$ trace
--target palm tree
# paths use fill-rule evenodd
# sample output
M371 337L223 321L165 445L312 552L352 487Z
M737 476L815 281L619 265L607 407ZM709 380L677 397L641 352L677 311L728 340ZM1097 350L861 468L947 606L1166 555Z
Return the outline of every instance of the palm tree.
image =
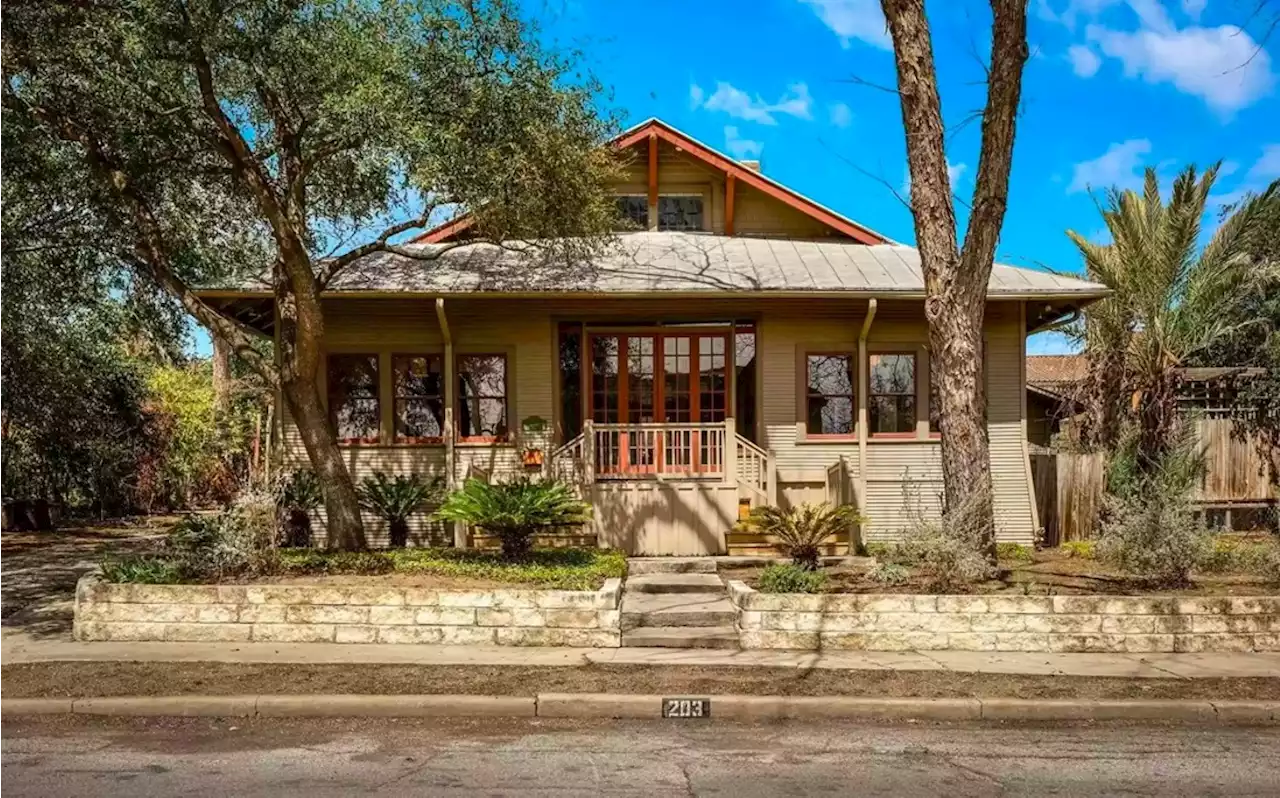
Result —
M1091 363L1086 392L1087 421L1083 433L1086 443L1109 449L1118 441L1121 421L1130 417L1136 422L1137 466L1142 472L1156 465L1175 437L1177 369L1257 319L1240 311L1267 280L1273 266L1260 264L1250 254L1249 243L1280 197L1280 180L1261 193L1246 197L1201 247L1202 221L1219 168L1215 164L1201 175L1191 166L1175 178L1167 203L1162 199L1155 169L1146 169L1144 192L1108 190L1102 213L1112 243L1097 244L1072 231L1067 232L1084 257L1089 277L1109 285L1115 293L1088 308L1075 330Z

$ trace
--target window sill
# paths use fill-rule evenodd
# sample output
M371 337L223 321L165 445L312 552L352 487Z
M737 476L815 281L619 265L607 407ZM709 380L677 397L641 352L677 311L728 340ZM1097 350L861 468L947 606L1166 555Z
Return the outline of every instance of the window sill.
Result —
M847 444L852 443L857 443L859 439L857 433L843 435L823 435L803 434L798 437L796 441L797 445Z
M867 441L871 444L889 445L912 444L921 444L938 443L940 439L932 437L923 437L916 434L909 434L895 435L882 434L871 436Z
M514 442L508 438L484 438L473 437L469 438L457 438L454 446L465 447L482 448L496 446L505 446L514 447Z

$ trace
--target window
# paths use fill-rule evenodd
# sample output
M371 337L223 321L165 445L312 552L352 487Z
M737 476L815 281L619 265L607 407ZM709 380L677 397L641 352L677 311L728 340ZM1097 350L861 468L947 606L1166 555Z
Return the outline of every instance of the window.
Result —
M734 384L735 416L737 432L752 441L756 441L756 339L754 326L749 324L740 324L735 327L734 356L735 380Z
M854 356L848 354L807 354L806 359L806 430L809 435L853 435L855 428Z
M378 354L335 354L328 357L327 376L330 422L340 443L378 443L380 434L380 423Z
M442 441L444 436L444 379L441 355L401 355L393 355L394 441L401 443L433 443Z
M458 376L458 424L460 439L465 440L505 440L508 435L507 408L507 364L505 355L497 354L460 355L457 360Z
M566 322L559 325L559 350L561 421L564 440L570 440L582 431L583 422L582 413L583 404L582 389L582 324L578 322Z
M869 359L869 384L868 403L870 431L871 435L914 435L916 428L916 363L914 353L872 354Z
M648 197L643 195L621 195L616 197L618 215L621 221L620 229L633 229L648 230Z
M690 230L699 231L704 229L703 222L703 200L701 196L660 196L658 210L659 215L658 230Z

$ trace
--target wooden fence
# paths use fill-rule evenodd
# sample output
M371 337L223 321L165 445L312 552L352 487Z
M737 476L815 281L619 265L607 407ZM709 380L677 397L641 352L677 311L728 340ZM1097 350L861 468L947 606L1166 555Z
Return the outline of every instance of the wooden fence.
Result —
M1048 546L1093 538L1105 484L1105 460L1101 453L1043 452L1031 454L1031 464L1039 516L1044 529L1044 544ZM1280 453L1272 452L1269 457L1255 441L1232 433L1233 422L1228 418L1204 418L1196 421L1197 434L1205 460L1205 473L1192 499L1204 508L1258 507L1274 504L1279 500L1272 476L1280 466Z

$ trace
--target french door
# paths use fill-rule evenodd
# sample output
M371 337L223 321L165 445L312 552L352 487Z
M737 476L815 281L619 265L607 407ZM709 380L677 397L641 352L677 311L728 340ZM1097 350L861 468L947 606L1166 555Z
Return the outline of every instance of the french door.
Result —
M730 401L728 332L594 333L588 336L587 354L590 364L586 371L588 415L596 424L605 425L597 441L597 468L604 472L632 474L661 473L719 473L723 466L724 431L708 426L726 419ZM667 425L645 429L636 425Z

